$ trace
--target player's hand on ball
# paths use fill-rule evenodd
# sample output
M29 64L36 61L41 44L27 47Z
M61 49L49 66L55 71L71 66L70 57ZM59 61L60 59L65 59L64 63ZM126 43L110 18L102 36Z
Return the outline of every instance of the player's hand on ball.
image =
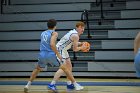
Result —
M81 51L84 52L88 52L90 49L90 43L86 42L82 42L81 48L82 47Z

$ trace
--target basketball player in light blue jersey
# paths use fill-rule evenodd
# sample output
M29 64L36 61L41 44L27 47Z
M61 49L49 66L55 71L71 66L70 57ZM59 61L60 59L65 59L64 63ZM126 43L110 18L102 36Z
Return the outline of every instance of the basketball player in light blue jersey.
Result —
M57 31L56 33L55 31L57 22L55 21L57 20L51 19L49 21L48 19L47 27L48 25L48 30L47 30L43 32L42 31L41 38L40 49L40 53L38 59L37 65L35 69L33 71L27 84L24 88L24 92L28 92L30 86L32 82L36 77L39 72L43 70L43 68L45 68L47 64L49 64L53 66L59 66L59 68L63 70L67 76L73 83L77 84L73 76L71 71L69 71L67 67L65 62L62 62L62 57L58 51L56 47L56 42L58 35Z
M139 79L140 77L140 31L135 38L134 43L134 52L135 54L134 63L136 71L136 75Z
M70 30L67 34L63 36L57 44L56 47L57 45L58 52L59 50L62 56L62 60L64 60L70 72L71 70L72 72L72 66L70 58L68 52L69 49L72 48L72 50L76 52L82 50L80 49L85 49L88 47L80 46L81 44L82 46L82 42L79 42L79 37L82 33L83 34L85 26L86 25L82 22L77 22L76 24L76 28L72 30ZM61 69L59 69L56 73L52 81L48 86L51 90L51 88L54 89L53 86L55 87L56 82L60 77L60 76L64 74L64 71ZM69 89L82 90L83 88L84 87L80 85L75 83L72 83L70 79L67 77L68 78L67 85L67 89ZM78 86L80 87L77 87Z

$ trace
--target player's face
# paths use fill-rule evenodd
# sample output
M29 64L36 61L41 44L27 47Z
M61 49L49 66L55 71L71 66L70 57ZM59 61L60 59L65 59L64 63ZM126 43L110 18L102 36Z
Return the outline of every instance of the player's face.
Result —
M78 32L81 34L83 34L85 27L81 26L80 26L78 27L77 28Z

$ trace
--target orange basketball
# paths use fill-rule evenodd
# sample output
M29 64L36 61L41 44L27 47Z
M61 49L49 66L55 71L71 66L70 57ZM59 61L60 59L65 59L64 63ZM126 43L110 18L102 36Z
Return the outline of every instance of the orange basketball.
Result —
M90 43L86 42L82 42L82 47L84 47L84 48L80 50L83 52L88 52L90 48Z

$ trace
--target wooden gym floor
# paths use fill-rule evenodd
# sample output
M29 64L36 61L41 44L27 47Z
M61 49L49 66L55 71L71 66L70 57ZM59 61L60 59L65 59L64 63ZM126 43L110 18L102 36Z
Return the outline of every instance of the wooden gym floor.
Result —
M88 78L90 79L84 78L76 78L77 82L84 86L84 89L79 91L71 90L67 90L65 84L66 86L65 80L66 82L65 78L63 78L57 82L58 86L57 84L58 93L140 93L140 79L94 79ZM0 78L0 93L24 93L23 90L25 84L27 83L28 79L29 78ZM53 92L48 90L47 88L47 84L51 81L51 78L37 78L34 82L30 88L30 89L29 93L53 93Z

